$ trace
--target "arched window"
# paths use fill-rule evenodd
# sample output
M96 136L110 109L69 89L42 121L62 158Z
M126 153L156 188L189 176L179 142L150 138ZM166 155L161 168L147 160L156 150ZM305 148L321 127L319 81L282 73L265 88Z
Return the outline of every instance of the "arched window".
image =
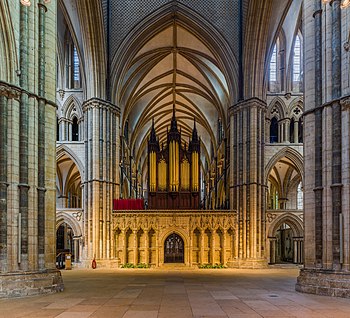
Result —
M298 34L295 39L293 54L293 82L300 82L301 80L301 42L300 37Z
M66 47L66 87L70 89L77 89L81 88L80 62L78 52L76 47L73 42L73 41L69 34Z
M80 64L77 50L75 46L73 48L73 72L74 88L80 88Z
M297 190L297 209L303 209L303 192L301 183L299 183Z
M270 143L277 143L278 141L278 121L276 117L274 117L271 119L270 128Z
M277 80L277 44L275 44L273 50L273 51L270 62L269 75L269 80L272 82L276 82Z
M77 117L75 117L73 118L72 129L72 141L79 141L79 128L78 121Z
M57 116L56 121L56 141L59 141L60 140L59 133L59 120Z

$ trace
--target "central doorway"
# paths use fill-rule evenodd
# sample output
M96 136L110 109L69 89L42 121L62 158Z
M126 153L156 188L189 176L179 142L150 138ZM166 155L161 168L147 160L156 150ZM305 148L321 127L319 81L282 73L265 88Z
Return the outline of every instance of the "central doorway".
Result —
M164 263L184 263L184 244L183 240L180 236L175 233L173 233L167 237L164 244Z

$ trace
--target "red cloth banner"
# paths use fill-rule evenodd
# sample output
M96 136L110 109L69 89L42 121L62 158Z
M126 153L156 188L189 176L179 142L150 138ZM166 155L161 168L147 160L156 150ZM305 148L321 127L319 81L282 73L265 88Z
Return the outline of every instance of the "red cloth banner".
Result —
M144 199L114 199L113 202L113 210L144 210Z

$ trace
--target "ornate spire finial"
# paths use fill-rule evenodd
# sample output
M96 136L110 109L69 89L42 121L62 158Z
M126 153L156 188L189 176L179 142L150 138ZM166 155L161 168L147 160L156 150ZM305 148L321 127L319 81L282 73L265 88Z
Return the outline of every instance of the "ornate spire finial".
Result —
M150 142L155 142L157 141L155 129L154 122L154 118L152 118L152 123L150 137Z
M177 127L177 123L175 115L175 103L173 103L173 117L172 115L171 125L170 132L178 132Z

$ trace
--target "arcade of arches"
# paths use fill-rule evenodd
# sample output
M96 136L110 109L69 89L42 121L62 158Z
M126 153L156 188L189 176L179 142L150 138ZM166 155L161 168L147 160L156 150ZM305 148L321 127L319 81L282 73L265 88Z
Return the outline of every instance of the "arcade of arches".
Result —
M117 0L37 0L26 6L19 1L4 0L0 4L0 275L11 282L13 272L43 275L42 285L34 292L55 291L64 287L56 266L66 254L72 254L73 266L87 267L94 258L98 266L114 268L128 264L160 267L167 263L180 263L188 267L219 264L234 268L266 268L268 264L285 263L303 264L296 287L299 291L346 297L350 295L350 229L349 190L350 140L348 44L350 19L349 8L340 5L344 1L300 0L268 1L224 0L193 1L189 0L133 1L133 5ZM0 295L11 296L0 279ZM22 295L35 293L23 288ZM31 275L23 279L30 285Z

